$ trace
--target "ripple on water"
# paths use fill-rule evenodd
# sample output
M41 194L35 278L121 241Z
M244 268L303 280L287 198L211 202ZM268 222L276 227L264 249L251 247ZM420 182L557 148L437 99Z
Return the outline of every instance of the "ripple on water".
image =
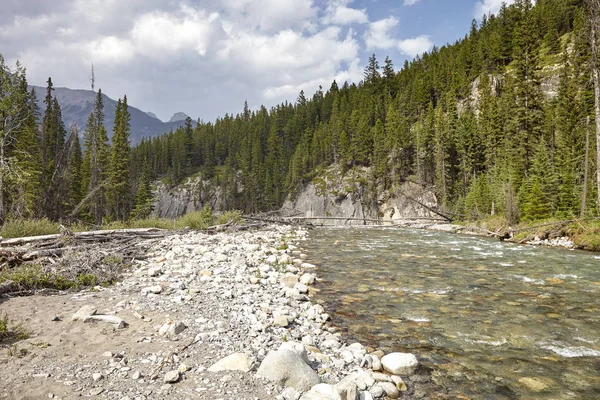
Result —
M540 345L540 348L551 351L563 357L568 358L594 357L600 357L600 351L581 346L568 346L546 345Z

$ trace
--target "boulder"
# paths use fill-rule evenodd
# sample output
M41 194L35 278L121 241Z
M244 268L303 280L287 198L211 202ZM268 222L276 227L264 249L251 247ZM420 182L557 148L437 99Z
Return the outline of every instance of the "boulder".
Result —
M274 322L272 323L276 326L283 327L287 327L289 324L288 318L286 316L282 315L278 315L274 317Z
M306 364L309 364L309 361L306 348L303 344L296 342L283 342L279 348L279 350L290 350L294 352L299 355Z
M413 373L418 365L418 361L414 355L409 353L391 353L386 355L381 359L381 363L385 371L397 375L409 375Z
M320 383L320 378L312 368L306 364L296 352L282 348L281 350L269 352L261 364L257 372L257 376L268 379L270 381L283 387L291 387L300 391L307 391L315 385Z
M252 366L252 362L246 354L242 353L234 353L220 360L207 369L211 372L230 371L237 371L246 372L250 371Z

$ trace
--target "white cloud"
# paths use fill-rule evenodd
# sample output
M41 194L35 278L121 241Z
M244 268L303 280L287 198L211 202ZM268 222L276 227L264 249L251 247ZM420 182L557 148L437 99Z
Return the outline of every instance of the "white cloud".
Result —
M404 0L404 5L406 6L410 6L414 5L420 1L421 0Z
M311 0L204 0L199 6L187 0L56 0L55 9L64 10L60 13L38 9L32 0L21 0L30 3L31 13L15 0L13 17L0 16L0 39L2 53L12 65L18 58L27 69L29 83L42 86L50 75L55 85L76 88L89 88L90 64L95 63L96 87L113 98L127 94L130 105L155 112L165 120L175 111L183 111L192 116L210 120L227 112L238 112L246 98L251 105L270 104L295 99L300 89L310 94L321 85L327 89L334 78L341 85L345 80L357 82L363 77L359 59L361 48L354 30L341 25L368 22L366 11L351 8L349 0L335 0L325 4ZM328 6L333 4L329 24L324 24Z
M353 0L331 0L326 9L324 18L323 19L323 23L327 25L331 24L340 25L347 25L355 23L362 24L367 23L369 20L365 9L358 9L347 7Z
M476 18L480 18L484 15L486 15L490 13L495 14L500 10L502 3L509 5L515 2L515 0L480 0L475 4L475 8L474 15Z
M393 16L370 23L368 29L365 33L365 41L368 50L373 49L388 49L396 46L397 41L390 36L389 31L398 25L398 20Z
M398 47L401 52L406 55L411 57L415 57L429 50L433 47L433 43L427 35L422 35L417 37L409 39L402 40L398 43Z

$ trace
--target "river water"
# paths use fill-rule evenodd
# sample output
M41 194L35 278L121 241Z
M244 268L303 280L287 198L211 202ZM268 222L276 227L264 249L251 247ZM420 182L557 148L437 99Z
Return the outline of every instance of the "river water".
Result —
M311 262L317 265L320 281L313 299L323 304L332 316L333 324L345 330L349 339L389 351L413 352L428 369L443 398L504 399L600 399L600 254L569 250L519 245L484 238L413 229L390 228L340 229L314 229L303 248Z

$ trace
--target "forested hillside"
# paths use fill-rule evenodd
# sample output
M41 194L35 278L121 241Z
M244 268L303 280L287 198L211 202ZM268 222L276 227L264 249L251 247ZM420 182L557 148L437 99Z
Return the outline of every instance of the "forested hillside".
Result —
M316 177L328 166L337 162L345 171L357 167L369 167L364 184L367 190L378 191L409 180L433 187L444 211L466 219L477 219L495 213L511 221L598 214L598 199L593 68L596 61L592 53L591 13L582 0L520 0L473 24L469 33L462 39L404 63L398 73L389 57L381 63L372 55L360 84L336 83L308 98L301 92L295 102L252 111L246 105L241 113L218 118L214 123L187 120L185 126L159 137L145 140L130 150L128 143L128 118L126 98L121 104L121 122L114 127L124 139L113 139L112 148L106 141L100 104L90 116L84 156L79 156L76 135L70 135L68 156L63 149L64 127L49 136L52 121L61 121L47 111L39 128L30 114L13 141L5 129L1 160L17 167L5 167L0 185L4 194L0 208L6 217L45 215L54 219L75 216L97 222L107 218L124 219L149 213L150 180L159 179L175 184L198 172L205 179L213 179L232 200L233 207L254 212L279 208L286 197ZM59 162L48 155L62 154L61 187L53 184ZM24 73L18 69L12 77L16 90L26 84ZM24 104L33 104L31 96L21 92ZM54 104L50 90L45 104Z

